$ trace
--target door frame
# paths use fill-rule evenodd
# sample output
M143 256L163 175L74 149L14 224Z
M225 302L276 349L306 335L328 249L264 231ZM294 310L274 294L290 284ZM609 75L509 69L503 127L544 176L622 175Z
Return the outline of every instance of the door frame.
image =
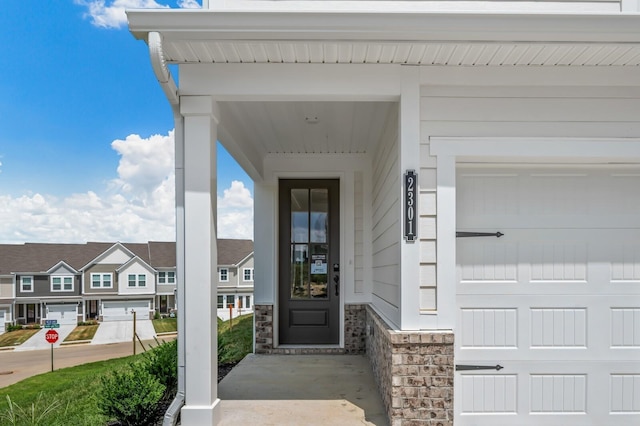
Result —
M321 346L330 345L335 346L340 344L342 323L340 314L343 296L339 291L342 286L342 278L340 268L342 258L341 253L341 232L342 227L341 218L340 179L279 179L277 201L279 208L278 222L280 227L277 237L277 244L279 256L277 276L278 298L279 302L278 311L278 317L287 321L295 310L302 312L319 312L327 310L327 324L315 330L313 325L306 326L306 331L290 327L286 327L284 323L279 323L280 332L284 334L287 329L288 345L296 345ZM290 256L282 257L291 247L291 238L290 234L291 226L291 191L296 188L306 191L315 189L326 189L328 194L327 203L327 213L329 218L328 239L323 243L328 249L325 256L326 278L326 293L328 297L319 299L305 298L298 300L290 298L283 293L285 287L289 287L291 278L290 272L291 262ZM313 245L312 240L306 240L309 248ZM281 227L284 223L289 223L286 230ZM338 280L337 287L333 280L336 276ZM306 336L313 336L305 342ZM317 340L327 340L323 342L313 342ZM332 266L338 264L337 270ZM311 258L308 264L311 268ZM283 283L286 277L287 284Z
M347 196L353 198L353 174L342 171L294 172L279 172L271 171L269 180L272 184L273 208L273 236L272 245L274 265L273 274L273 316L272 320L273 348L281 347L279 332L280 319L279 312L280 307L279 298L280 293L279 284L279 267L280 263L279 244L280 227L279 222L280 213L279 202L279 181L283 179L290 180L338 180L339 190L339 219L340 223L339 238L340 262L341 267L340 276L339 325L339 345L309 345L314 346L344 348L344 343L345 301L348 297L345 284L348 280L353 281L353 265L348 263L345 248L351 241L345 233L345 220L353 222L353 208L346 208L345 201ZM309 169L318 167L318 161L308 163ZM341 164L345 159L340 158L335 163ZM306 156L299 156L303 161L307 161Z

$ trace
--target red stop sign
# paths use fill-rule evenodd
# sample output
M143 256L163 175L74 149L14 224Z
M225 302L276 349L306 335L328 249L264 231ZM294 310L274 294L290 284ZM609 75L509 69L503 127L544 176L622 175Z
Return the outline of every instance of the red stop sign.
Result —
M50 330L46 332L45 337L47 342L52 344L57 342L57 341L59 337L58 332L54 330Z

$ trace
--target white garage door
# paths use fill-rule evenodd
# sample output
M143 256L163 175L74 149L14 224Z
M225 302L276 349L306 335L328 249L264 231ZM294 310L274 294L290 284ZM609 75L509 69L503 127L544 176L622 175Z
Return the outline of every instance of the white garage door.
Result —
M103 321L112 321L133 320L133 311L135 311L137 320L149 320L149 301L115 301L113 302L103 302Z
M640 425L640 169L573 166L548 168L460 167L457 180L457 229L468 232L503 232L503 237L457 237L457 261L458 265L455 396L456 425ZM502 369L475 369L500 365Z
M77 324L77 305L72 305L69 304L65 305L47 305L47 314L46 319L53 319L57 320L59 324L64 325L73 325Z
M0 311L0 333L4 333L5 331L5 313L4 311Z

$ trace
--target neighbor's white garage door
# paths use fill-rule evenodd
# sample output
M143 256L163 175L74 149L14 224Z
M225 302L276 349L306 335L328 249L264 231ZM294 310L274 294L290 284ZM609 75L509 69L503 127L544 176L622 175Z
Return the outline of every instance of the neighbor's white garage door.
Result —
M57 320L59 324L64 325L73 325L77 324L77 305L72 305L69 304L65 305L47 305L47 314L46 319L53 319Z
M133 320L133 311L135 310L137 320L149 320L149 301L114 301L112 302L103 302L103 321L110 321Z
M5 313L4 311L0 311L0 333L3 333L5 330Z
M503 366L501 370L464 370L456 372L454 401L457 426L470 425L640 425L640 169L573 166L557 167L518 168L478 166L459 168L457 180L457 231L503 232L503 237L457 238L457 319L455 361L457 366Z

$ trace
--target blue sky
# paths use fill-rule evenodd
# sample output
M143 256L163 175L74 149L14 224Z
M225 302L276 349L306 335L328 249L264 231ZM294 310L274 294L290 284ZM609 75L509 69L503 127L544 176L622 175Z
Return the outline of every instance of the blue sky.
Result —
M0 243L41 242L76 242L106 240L130 241L173 240L173 119L170 108L152 72L146 44L135 40L129 32L122 14L124 8L169 6L174 8L198 6L194 1L134 0L70 0L48 1L3 0L0 18L0 90L3 95L0 99ZM219 236L230 238L252 238L251 231L252 181L223 149L219 149L218 159Z

